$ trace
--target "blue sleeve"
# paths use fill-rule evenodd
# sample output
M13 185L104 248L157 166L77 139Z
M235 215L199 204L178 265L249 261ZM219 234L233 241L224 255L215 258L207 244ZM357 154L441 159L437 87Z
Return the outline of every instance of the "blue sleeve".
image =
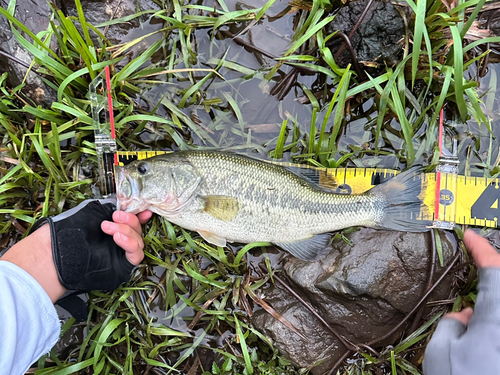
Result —
M21 268L7 261L0 260L0 330L1 334L0 345L0 373L16 375L24 374L29 367L52 348L58 340L60 332L60 323L55 309L50 299L42 287L34 278Z
M476 375L499 374L500 360L500 268L487 267L479 270L479 276L478 293L473 315L466 326L456 319L444 317L439 323L426 349L423 365L424 375Z

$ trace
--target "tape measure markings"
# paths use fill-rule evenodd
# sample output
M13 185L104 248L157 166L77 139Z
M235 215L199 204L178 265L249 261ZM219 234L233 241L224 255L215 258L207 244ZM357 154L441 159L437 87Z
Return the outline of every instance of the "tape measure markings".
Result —
M444 202L442 203L444 210L443 214L446 219L447 210L448 206L444 204ZM448 190L448 185L449 177L448 175L446 179L445 177L445 190ZM441 203L441 196L443 193L443 191L441 189L440 196L440 205ZM453 218L453 222L454 220L456 218Z

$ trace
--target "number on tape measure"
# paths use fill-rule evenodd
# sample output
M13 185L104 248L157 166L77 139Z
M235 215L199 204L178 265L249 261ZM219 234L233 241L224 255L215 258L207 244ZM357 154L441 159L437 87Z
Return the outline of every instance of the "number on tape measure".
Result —
M442 189L440 192L440 204L447 206L453 203L454 199L454 195L450 190L446 189Z
M479 197L476 201L471 208L471 216L474 218L491 220L495 220L500 217L499 204L500 194L500 190L496 184L490 184Z

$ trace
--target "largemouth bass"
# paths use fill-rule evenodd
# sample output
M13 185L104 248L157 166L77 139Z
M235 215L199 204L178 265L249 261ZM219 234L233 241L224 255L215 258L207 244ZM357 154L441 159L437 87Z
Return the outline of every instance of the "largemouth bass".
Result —
M421 203L418 197L421 189L421 181L417 176L419 169L408 170L361 195L340 195L324 189L282 166L240 155L218 151L181 151L133 162L117 171L117 196L120 209L134 214L148 209L189 230L196 231L209 243L224 247L227 242L251 243L257 241L270 242L289 252L296 257L305 260L317 260L325 256L330 238L330 232L353 226L362 226L414 232L426 231L430 222L414 220Z

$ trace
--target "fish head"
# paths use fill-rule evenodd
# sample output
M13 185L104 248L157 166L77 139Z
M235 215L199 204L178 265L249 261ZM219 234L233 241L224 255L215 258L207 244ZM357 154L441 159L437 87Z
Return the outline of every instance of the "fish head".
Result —
M172 216L180 212L194 197L201 181L201 177L190 163L180 158L161 158L156 157L148 159L135 161L123 167L118 167L116 174L117 182L117 193L118 209L136 214L148 209L166 216Z

